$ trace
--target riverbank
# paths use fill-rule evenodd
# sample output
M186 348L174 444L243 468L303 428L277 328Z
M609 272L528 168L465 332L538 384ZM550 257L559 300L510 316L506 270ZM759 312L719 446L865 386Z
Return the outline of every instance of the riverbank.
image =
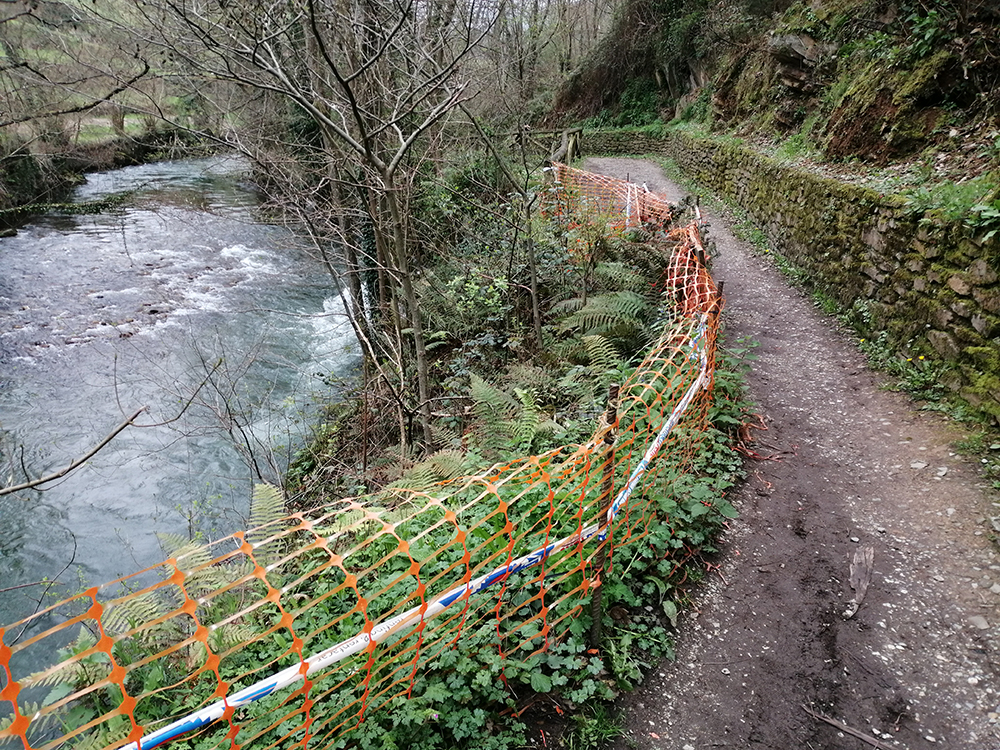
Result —
M187 131L171 129L154 131L131 137L122 137L74 146L63 152L49 153L29 148L26 144L12 148L8 145L9 152L0 157L0 230L8 237L16 226L30 216L39 212L38 206L64 200L70 189L82 183L84 174L141 164L162 159L194 155L206 155L209 150Z

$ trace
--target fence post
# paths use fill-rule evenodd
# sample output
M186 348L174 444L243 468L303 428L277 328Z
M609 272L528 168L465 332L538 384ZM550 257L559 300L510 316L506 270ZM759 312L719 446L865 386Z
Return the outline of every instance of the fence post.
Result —
M607 529L609 521L608 515L613 499L612 495L614 471L614 448L618 423L617 409L619 394L619 384L612 384L609 388L607 408L603 420L607 428L603 440L605 447L605 455L602 470L602 480L598 504L600 508L599 525L599 534L603 536ZM601 610L603 596L604 570L610 538L605 537L600 541L594 557L593 567L598 581L592 596L591 609L592 622L590 636L590 648L598 648L601 640L602 619Z

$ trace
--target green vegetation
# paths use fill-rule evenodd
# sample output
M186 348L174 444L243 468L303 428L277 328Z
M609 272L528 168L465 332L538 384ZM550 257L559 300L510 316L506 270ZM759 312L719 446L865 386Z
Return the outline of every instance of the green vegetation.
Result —
M436 392L448 396L434 426L438 451L402 460L374 387L359 402L338 408L342 417L324 426L289 476L299 505L328 501L348 485L371 492L372 509L394 520L393 534L374 534L367 524L352 529L346 516L317 531L351 552L350 570L367 571L365 585L371 592L390 587L419 559L428 578L461 562L464 546L453 544L454 527L441 523L443 508L431 504L416 514L397 498L442 479L591 436L609 383L629 377L667 315L656 287L668 259L643 233L623 237L608 233L600 219L574 226L538 221L531 234L546 302L541 350L532 346L523 225L508 218L502 191L487 203L485 187L476 201L461 197L469 191L439 190L421 219L435 240L419 290L431 337ZM512 580L499 605L527 624L501 641L492 618L471 621L456 644L439 650L417 672L410 695L398 695L330 746L361 748L523 747L526 718L557 705L572 718L565 741L571 747L594 748L620 731L605 702L638 684L647 668L672 654L672 632L688 586L704 574L703 555L712 552L719 529L736 513L725 497L742 476L741 460L731 447L750 407L743 399L743 351L720 355L708 428L699 450L683 467L663 462L642 493L654 509L646 539L618 550L603 585L603 641L599 651L590 647L590 599L578 593L560 601L560 588L549 589L547 615L526 573ZM169 589L133 599L104 616L105 631L121 636L137 623L154 623L114 642L114 661L128 668L129 693L145 693L134 718L151 728L204 702L218 688L214 671L204 669L206 652L190 638L194 625L160 617L181 604ZM223 654L218 675L236 691L264 664L276 670L298 659L278 606L267 602L247 613L245 602L266 594L259 580L233 585L249 573L245 563L204 567L208 554L187 540L166 539L170 554L183 562L189 595L204 597L197 612L200 623L226 623L210 635L213 653ZM327 552L317 549L289 555L281 542L269 542L254 552L268 567L267 580L294 607L295 632L312 634L302 648L312 654L354 635L396 600L373 598L363 618L341 567L330 566ZM367 677L362 653L347 668L313 679L312 727L321 727L359 699ZM49 705L109 674L109 658L97 651L37 682L49 691L42 704ZM66 731L79 728L121 705L119 689L105 685L56 714ZM282 494L261 485L255 495L252 544L281 528ZM482 556L504 547L503 519L486 508L469 508L462 523L483 539ZM96 748L126 736L132 723L122 714L79 736L73 746ZM284 693L240 710L243 732L266 731ZM565 635L539 654L542 616L550 621L575 607ZM174 743L177 747L212 747L229 729L225 725ZM290 716L276 728L290 742L305 737L301 716ZM574 514L562 514L545 534L554 538L571 533L579 522ZM83 628L62 657L83 654L97 639ZM453 173L452 184L469 181L483 164ZM578 571L560 586L572 592L583 574ZM411 540L407 555L395 554L398 538ZM390 648L395 654L418 636L409 636ZM182 643L165 658L148 657ZM409 583L395 586L402 597L410 593Z
M587 66L568 82L554 110L589 118L588 123L618 126L640 124L632 116L635 86L655 80L656 90L644 89L648 102L659 96L660 106L682 121L702 122L712 129L772 141L783 160L806 158L884 166L900 158L912 159L928 148L953 154L964 163L954 171L961 176L974 176L999 164L990 147L996 139L997 83L1000 78L1000 13L987 4L948 0L930 5L901 0L888 3L871 0L799 0L790 3L743 0L732 2L633 0L622 11L606 42L595 49ZM969 160L969 146L982 142L985 152ZM623 54L645 63L621 64Z
M860 298L845 306L813 284L809 274L775 249L766 236L741 207L718 196L708 195L708 203L729 216L733 233L773 259L776 267L793 285L810 293L817 307L827 314L836 317L843 326L855 333L855 341L873 368L893 377L893 387L925 402L928 408L947 412L955 418L975 424L982 424L982 416L969 411L961 399L955 399L947 385L949 373L955 366L928 357L926 351L914 350L915 341L904 347L894 344L889 331L882 329L876 317L876 306L871 300ZM689 190L702 192L701 188L684 176L674 160L658 159L665 171ZM970 193L975 194L982 188L973 185Z

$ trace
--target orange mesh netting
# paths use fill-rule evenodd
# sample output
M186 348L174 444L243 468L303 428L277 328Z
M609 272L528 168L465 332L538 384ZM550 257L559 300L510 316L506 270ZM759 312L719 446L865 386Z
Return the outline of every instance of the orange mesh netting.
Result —
M610 498L600 493L608 450L613 458L613 520L608 526L607 561L642 543L653 525L671 522L656 511L655 497L684 471L707 425L721 299L706 268L695 224L666 232L654 241L670 254L669 272L663 282L663 331L620 392L617 425L601 425L592 439L419 490L394 489L370 496L344 500L204 545L188 544L160 565L83 592L0 631L0 711L6 711L0 738L28 748L153 746L198 729L197 747L331 747L387 703L423 695L422 671L444 659L458 642L473 639L508 661L523 660L560 641L588 603L601 574L595 564L602 511ZM573 185L566 207L583 195L601 196L600 214L634 208L639 221L663 222L675 210L661 198L625 183L556 166L561 185ZM602 438L616 426L616 443L609 449Z
M550 168L557 188L554 197L554 206L549 206L549 211L554 211L558 216L575 217L582 219L601 217L604 223L620 230L643 225L667 228L679 213L679 207L662 196L650 191L644 186L614 178L590 173L555 162Z

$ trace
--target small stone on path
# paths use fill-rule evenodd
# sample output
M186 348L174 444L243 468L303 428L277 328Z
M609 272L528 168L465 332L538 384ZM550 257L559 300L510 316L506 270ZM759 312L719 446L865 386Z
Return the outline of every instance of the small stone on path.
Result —
M974 615L969 618L969 622L976 628L982 630L986 630L990 628L989 624L986 618L980 615Z

